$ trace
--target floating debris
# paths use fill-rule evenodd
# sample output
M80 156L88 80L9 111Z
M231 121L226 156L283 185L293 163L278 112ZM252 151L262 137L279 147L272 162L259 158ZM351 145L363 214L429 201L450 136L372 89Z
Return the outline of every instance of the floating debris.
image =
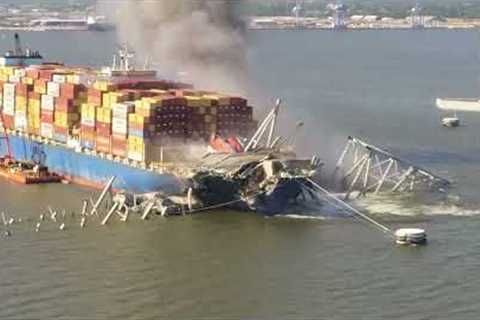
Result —
M65 223L62 223L59 227L59 228L61 231L65 230Z
M82 216L80 224L80 227L83 229L85 227L86 223L86 217L84 216Z

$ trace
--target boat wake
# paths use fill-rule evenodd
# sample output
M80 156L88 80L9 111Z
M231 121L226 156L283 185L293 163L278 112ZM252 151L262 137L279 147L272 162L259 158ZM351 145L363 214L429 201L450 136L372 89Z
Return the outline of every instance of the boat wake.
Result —
M369 214L378 216L382 215L403 216L461 216L465 217L479 215L480 213L480 209L469 208L462 204L462 202L458 196L452 197L447 196L445 199L433 202L421 202L416 199L401 197L388 198L382 197L369 197L356 200L354 204L357 207L368 212Z

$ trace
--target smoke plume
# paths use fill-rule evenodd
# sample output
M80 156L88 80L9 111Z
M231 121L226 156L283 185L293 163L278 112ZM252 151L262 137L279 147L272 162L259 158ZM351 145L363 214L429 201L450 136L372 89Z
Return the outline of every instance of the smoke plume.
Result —
M126 0L122 1L113 1L117 10L114 15L120 41L134 47L137 54L141 57L150 59L161 76L169 77L183 75L185 79L194 83L196 87L204 89L221 90L232 93L245 94L247 74L246 50L243 25L237 14L237 1L219 0Z

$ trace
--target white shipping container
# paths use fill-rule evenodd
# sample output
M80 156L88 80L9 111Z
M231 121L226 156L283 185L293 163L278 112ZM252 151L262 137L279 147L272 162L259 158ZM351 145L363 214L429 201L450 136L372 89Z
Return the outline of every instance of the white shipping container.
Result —
M6 83L3 85L3 89L4 95L15 95L16 88L15 84L11 83Z
M7 92L9 93L4 93L4 95L2 95L6 98L13 99L15 99L15 95L16 97L15 93Z
M19 117L23 117L27 118L27 112L23 111L20 111L16 110L15 113L16 118L17 116Z
M112 131L117 133L126 134L128 131L128 120L126 119L113 118L112 121Z
M20 83L22 78L23 77L15 76L17 75L12 75L10 76L9 77L9 82L16 83Z
M15 100L13 99L4 98L3 109L4 114L11 115L12 117L15 113Z
M60 74L54 74L52 78L53 82L58 83L56 84L65 83L66 81L66 75Z
M47 85L47 94L54 97L59 97L60 95L60 84L58 83L52 82L48 82Z
M3 114L11 116L14 116L15 114L15 109L10 107L4 107L3 110Z
M26 75L26 70L22 68L20 69L15 69L14 71L14 75L18 77L25 77Z
M14 122L15 128L19 130L26 130L28 125L27 124L27 118L24 114L23 116L19 115L15 115Z
M52 96L43 94L41 97L41 109L43 110L54 111L54 104L55 98Z
M127 118L129 113L133 113L135 109L135 104L132 102L126 102L124 103L116 103L113 107L113 112L112 110L113 117L122 118Z
M42 122L41 121L41 125L40 132L41 136L48 138L53 138L54 131L53 128L53 124Z
M11 103L15 104L15 96L4 96L3 98L3 102Z

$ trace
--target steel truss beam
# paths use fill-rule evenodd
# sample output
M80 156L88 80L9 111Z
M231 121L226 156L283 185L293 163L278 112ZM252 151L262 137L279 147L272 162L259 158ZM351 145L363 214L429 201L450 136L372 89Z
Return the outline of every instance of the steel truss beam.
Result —
M337 163L334 173L333 179L337 182L339 178L343 186L346 186L346 197L348 198L352 191L360 191L361 195L370 192L377 194L383 192L413 192L423 190L440 190L451 185L449 181L427 170L378 147L367 143L359 138L353 137L349 137L346 145Z

